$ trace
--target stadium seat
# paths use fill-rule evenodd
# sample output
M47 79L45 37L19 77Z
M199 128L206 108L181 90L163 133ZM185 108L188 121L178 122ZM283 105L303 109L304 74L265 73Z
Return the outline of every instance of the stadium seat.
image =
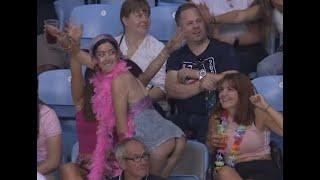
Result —
M98 35L103 34L109 34L115 37L121 34L123 30L122 25L120 21L120 10L121 6L118 4L89 4L91 5L86 5L75 7L71 13L71 22L77 25L83 24L83 34L81 44L81 49L88 49L90 44L90 40Z

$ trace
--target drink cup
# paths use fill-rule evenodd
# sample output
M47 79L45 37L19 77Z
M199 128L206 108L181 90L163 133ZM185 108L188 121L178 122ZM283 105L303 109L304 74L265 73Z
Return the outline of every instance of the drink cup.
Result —
M48 44L53 44L57 43L57 38L54 36L53 36L47 32L47 31L46 29L45 34L46 40ZM57 27L59 30L59 20L55 19L48 19L44 21L44 24L47 25L51 25Z

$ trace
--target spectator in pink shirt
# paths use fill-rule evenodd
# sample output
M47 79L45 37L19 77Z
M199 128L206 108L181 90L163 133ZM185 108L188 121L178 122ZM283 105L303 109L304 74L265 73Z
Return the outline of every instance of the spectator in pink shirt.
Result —
M46 176L47 180L54 179L52 174L58 167L60 162L62 150L61 128L59 120L55 112L47 106L43 104L38 101L38 109L37 132L37 171Z

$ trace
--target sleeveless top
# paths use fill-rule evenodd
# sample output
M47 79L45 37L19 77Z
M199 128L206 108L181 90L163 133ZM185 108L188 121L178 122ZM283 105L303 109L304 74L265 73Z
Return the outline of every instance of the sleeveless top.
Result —
M270 145L269 147L270 139L270 131L266 130L262 131L258 129L255 125L250 125L247 129L242 139L242 141L239 148L239 154L237 157L237 159L251 158L264 156L265 155L270 154ZM238 126L238 124L232 121L232 123L229 119L228 125L225 131L225 132L228 136L226 151L226 155L229 156L230 154L231 147L234 143L234 139L235 131Z

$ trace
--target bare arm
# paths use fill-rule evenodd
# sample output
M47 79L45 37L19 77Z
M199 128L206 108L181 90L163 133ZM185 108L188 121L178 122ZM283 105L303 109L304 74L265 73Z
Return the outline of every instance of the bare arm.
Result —
M165 95L165 94L159 87L155 87L153 88L148 91L148 95L149 95L153 102L156 102L160 100L164 99Z
M128 75L124 74L121 74L121 75L114 79L112 85L112 97L114 109L115 110L116 122L117 133L121 140L122 137L123 138L128 129L127 123L128 105L128 96L129 92L128 88Z
M237 10L231 11L227 13L216 16L214 16L215 22L216 23L243 23L257 20L258 19L262 16L262 7L259 5L255 5L253 6L243 10Z
M152 61L144 72L139 76L139 80L145 85L143 86L147 86L147 85L155 75L161 68L162 66L166 61L171 53L180 47L183 40L183 36L182 33L177 33L167 44L162 50L156 58Z
M72 97L77 111L79 111L82 109L83 105L83 101L85 82L84 77L83 77L81 69L81 64L77 61L75 59L71 58L71 63L70 61L71 69L71 76L72 74L71 83L71 87Z
M269 117L265 119L265 125L269 127L272 130L278 134L278 135L283 136L283 116L282 114L271 107L270 107L264 112L266 112L268 116ZM275 126L278 128L273 128Z
M267 127L276 133L281 136L283 135L283 118L282 114L273 109L264 99L260 94L257 94L250 97L250 99L251 103L255 105L258 109L256 111L257 115L260 116L262 121L263 125Z
M61 135L62 134L47 138L48 150L48 155L47 159L37 166L37 171L41 173L42 174L46 174L50 173L58 168L61 158L62 148L62 144Z
M156 58L151 62L147 68L138 78L142 83L146 87L151 80L161 68L162 66L166 61L169 56L168 50L165 48L162 49L162 50Z
M167 72L166 79L165 87L167 92L167 95L170 97L178 99L186 99L195 95L201 92L200 87L200 81L196 81L195 83L186 85L182 84L178 81L178 75L177 77L178 71L176 71L172 70Z

